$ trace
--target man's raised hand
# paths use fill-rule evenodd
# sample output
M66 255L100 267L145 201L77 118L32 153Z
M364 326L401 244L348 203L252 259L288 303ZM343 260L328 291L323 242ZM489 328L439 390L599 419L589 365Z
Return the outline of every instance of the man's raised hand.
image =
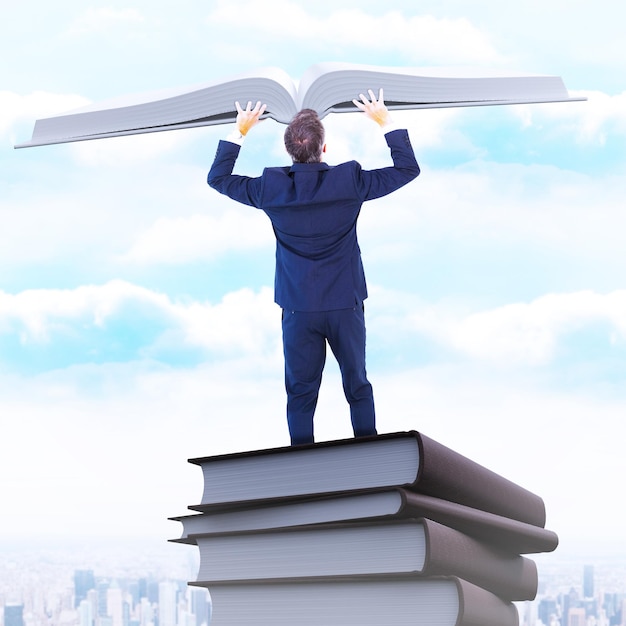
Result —
M383 89L380 87L378 101L372 89L368 90L369 96L369 100L364 94L360 94L361 100L353 99L353 103L361 110L363 111L368 118L374 121L382 127L386 126L392 121L388 110L384 102Z
M250 129L260 121L260 117L266 111L266 105L257 100L257 102L254 108L252 108L252 101L248 102L245 111L241 106L239 102L235 102L237 111L236 126L241 135L245 136Z

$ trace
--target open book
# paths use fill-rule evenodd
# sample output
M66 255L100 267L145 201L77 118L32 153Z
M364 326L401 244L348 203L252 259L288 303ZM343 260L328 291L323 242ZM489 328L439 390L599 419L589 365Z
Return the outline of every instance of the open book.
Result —
M162 92L137 95L104 102L52 117L37 120L30 141L16 145L16 148L44 145L234 122L236 117L235 102L261 101L267 104L266 116L286 125L296 112L304 108L315 109L322 118L332 112L359 112L351 101L371 89L377 94L379 88L383 87L385 100L389 110L572 101L582 98L571 98L561 78L557 76L521 75L470 70L466 69L383 67L336 63L322 63L310 67L303 75L298 85L280 68L267 68L196 86Z

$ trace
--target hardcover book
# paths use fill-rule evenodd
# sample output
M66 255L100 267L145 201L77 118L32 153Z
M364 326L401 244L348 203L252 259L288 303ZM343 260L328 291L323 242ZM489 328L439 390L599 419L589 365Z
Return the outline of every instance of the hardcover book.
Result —
M455 575L510 601L534 600L537 592L537 568L533 561L523 556L502 553L455 530L428 519L385 522L309 526L267 531L199 535L195 537L200 552L200 565L196 582L212 586L218 583L292 580L418 574L425 576Z
M342 493L360 490L400 487L541 527L545 527L545 505L540 497L479 464L416 431L411 431L360 438L355 438L192 459L188 462L201 466L205 478L201 505L229 506L283 500L295 497Z
M358 521L366 519L382 521L423 517L439 522L511 554L526 554L554 551L558 545L558 535L551 530L434 497L413 492L400 488L393 488L332 496L306 497L286 502L281 501L263 505L243 505L225 509L212 505L196 505L188 508L202 512L170 518L183 524L182 536L171 541L196 545L193 535L237 531L250 531L267 530L306 525Z
M358 580L232 584L210 586L210 592L213 604L211 626L457 626L519 626L519 617L515 605L459 578L386 577L372 580Z

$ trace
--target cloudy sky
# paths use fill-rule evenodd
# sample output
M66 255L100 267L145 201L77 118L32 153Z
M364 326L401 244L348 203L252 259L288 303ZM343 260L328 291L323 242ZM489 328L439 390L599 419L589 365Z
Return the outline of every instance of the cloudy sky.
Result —
M394 66L466 66L562 76L572 96L588 97L583 103L413 111L394 116L408 127L423 174L400 192L364 206L359 233L370 291L367 307L368 371L375 390L379 432L417 429L541 495L563 551L598 551L623 538L624 416L626 412L626 212L626 47L622 38L626 9L610 0L531 0L519 5L483 0L356 2L276 0L271 3L117 0L100 3L63 1L6 3L0 79L0 470L4 538L33 536L146 537L159 541L178 536L179 525L167 520L201 499L201 475L187 458L289 444L285 419L279 308L272 301L274 239L265 215L237 205L209 189L204 181L218 142L231 128L224 126L19 150L13 144L29 140L34 120L115 96L212 81L264 66L280 66L297 80L308 66L326 60ZM386 146L371 123L357 113L326 118L329 163L356 157L366 168L388 163ZM352 435L335 361L328 361L316 421L318 441ZM247 138L237 171L256 175L265 164L285 164L281 126L268 120Z

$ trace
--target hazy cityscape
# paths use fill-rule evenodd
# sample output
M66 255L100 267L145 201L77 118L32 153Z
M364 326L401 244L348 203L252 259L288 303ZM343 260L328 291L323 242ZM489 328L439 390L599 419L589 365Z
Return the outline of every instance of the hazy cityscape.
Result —
M189 586L187 582L194 579L197 569L197 553L192 547L168 543L164 545L145 543L124 544L112 542L105 544L20 546L16 544L0 546L0 597L2 626L199 626L210 624L211 609L210 600L205 590ZM559 556L558 551L551 554L535 556L539 571L539 593L533 602L517 603L521 626L626 626L626 558L581 559Z

